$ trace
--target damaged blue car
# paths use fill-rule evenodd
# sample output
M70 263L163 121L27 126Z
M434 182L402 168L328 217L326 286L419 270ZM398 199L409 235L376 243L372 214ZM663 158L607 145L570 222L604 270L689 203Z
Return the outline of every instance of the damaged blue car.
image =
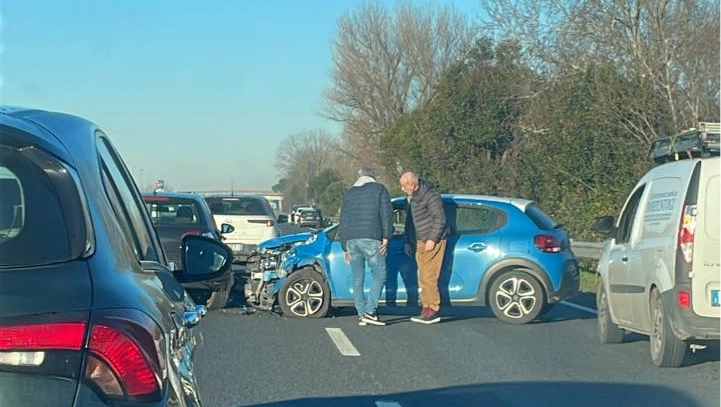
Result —
M443 194L442 199L450 230L439 283L442 301L446 305L484 305L489 307L497 318L510 324L523 324L532 321L562 299L577 292L579 283L579 268L566 231L531 200L473 195ZM278 309L287 317L325 317L332 307L353 306L351 268L344 260L341 245L337 235L339 228L335 225L320 231L281 237L263 245L249 269L245 292L248 302L264 309ZM394 211L394 233L389 242L387 260L387 278L380 303L387 305L418 305L419 289L415 259L405 252L405 238L406 198L400 197L392 200Z

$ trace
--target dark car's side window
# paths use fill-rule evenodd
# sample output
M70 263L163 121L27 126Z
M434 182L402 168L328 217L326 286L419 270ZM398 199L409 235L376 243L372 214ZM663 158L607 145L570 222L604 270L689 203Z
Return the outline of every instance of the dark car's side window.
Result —
M98 148L103 174L103 182L107 194L120 225L124 225L126 235L131 243L139 260L154 261L160 261L159 252L156 247L155 240L150 233L145 218L146 209L135 192L135 187L130 181L130 176L123 169L124 167L118 156L104 138L100 137L98 144Z
M455 219L448 221L452 226L452 230L458 234L484 234L493 232L504 226L508 220L507 215L503 210L489 206L481 205L466 205L460 204L455 209Z
M629 241L635 217L645 186L645 185L639 188L633 193L620 217L618 228L617 243L624 243Z

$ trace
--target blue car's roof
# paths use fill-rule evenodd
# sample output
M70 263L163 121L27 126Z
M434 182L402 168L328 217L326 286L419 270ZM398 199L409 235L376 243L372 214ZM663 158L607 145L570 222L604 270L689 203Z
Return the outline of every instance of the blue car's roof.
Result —
M512 205L524 212L527 206L533 203L533 201L519 198L505 197L483 195L469 194L441 194L442 199L450 199L459 202L465 202L470 203L482 201L488 202L503 203ZM396 202L407 199L403 196L394 198L393 201Z

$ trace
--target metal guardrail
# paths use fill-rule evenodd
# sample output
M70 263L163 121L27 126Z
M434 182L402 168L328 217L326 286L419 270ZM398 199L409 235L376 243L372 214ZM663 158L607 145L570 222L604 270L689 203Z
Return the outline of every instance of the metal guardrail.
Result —
M577 258L582 259L599 260L604 244L603 242L593 242L575 241L571 240L571 249Z

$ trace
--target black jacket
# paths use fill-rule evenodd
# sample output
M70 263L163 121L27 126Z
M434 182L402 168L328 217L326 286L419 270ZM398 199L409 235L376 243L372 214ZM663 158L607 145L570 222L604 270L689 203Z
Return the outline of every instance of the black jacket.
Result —
M346 241L354 239L366 238L376 240L389 239L393 232L393 211L389 194L384 185L377 182L368 182L362 185L351 187L344 195L341 210L340 223L338 232L343 249L346 250Z
M431 184L420 178L418 190L414 191L409 200L408 208L410 213L406 217L406 225L405 229L409 243L415 244L415 241L424 241L431 240L437 243L441 240L447 238L448 230L446 218L441 197Z

